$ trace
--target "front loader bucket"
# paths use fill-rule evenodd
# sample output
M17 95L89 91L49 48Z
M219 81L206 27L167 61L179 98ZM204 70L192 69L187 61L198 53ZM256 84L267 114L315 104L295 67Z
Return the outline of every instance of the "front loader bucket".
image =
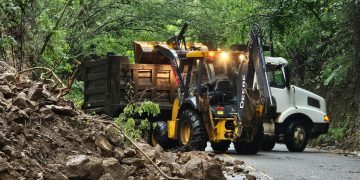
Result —
M165 57L157 52L154 47L155 44L160 44L164 46L166 46L168 45L164 42L147 42L135 41L134 44L134 49L135 63L140 64L169 64L169 60Z

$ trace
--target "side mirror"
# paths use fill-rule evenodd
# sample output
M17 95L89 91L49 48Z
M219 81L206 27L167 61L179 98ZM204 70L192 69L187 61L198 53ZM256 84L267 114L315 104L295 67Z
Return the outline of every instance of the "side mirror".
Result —
M286 86L289 90L290 88L290 70L289 66L285 66L284 68L285 72L285 80Z

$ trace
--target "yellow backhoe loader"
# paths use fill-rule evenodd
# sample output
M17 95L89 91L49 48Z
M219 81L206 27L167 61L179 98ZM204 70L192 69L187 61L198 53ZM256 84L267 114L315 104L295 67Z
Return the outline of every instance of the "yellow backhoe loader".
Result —
M172 104L171 117L165 121L155 121L156 126L151 131L149 138L151 144L159 144L165 148L184 148L188 150L205 150L208 140L215 151L222 152L226 151L232 141L237 152L247 154L254 154L258 152L259 144L263 135L263 121L272 118L275 114L276 106L273 100L267 78L265 62L263 54L262 37L259 25L253 25L250 32L250 39L247 45L233 45L229 51L210 51L202 44L187 43L185 39L186 23L178 35L171 38L166 42L135 42L135 58L137 63L148 64L170 64L175 81L176 88L175 97Z

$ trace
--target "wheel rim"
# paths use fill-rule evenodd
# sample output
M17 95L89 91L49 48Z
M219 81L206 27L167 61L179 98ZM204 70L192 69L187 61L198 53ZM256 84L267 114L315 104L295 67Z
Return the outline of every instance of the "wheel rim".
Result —
M190 137L190 126L188 122L184 122L181 129L180 134L181 132L180 136L182 144L186 145L187 144L189 143Z
M296 145L298 145L302 144L305 138L305 131L303 127L296 127L294 133L294 141Z

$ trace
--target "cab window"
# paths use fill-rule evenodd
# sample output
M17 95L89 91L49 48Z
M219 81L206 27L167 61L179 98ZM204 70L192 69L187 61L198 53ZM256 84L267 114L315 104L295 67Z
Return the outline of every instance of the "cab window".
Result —
M274 65L268 64L266 67L266 72L268 77L269 83L271 87L280 88L285 88L286 85L283 73L281 66L282 65Z

